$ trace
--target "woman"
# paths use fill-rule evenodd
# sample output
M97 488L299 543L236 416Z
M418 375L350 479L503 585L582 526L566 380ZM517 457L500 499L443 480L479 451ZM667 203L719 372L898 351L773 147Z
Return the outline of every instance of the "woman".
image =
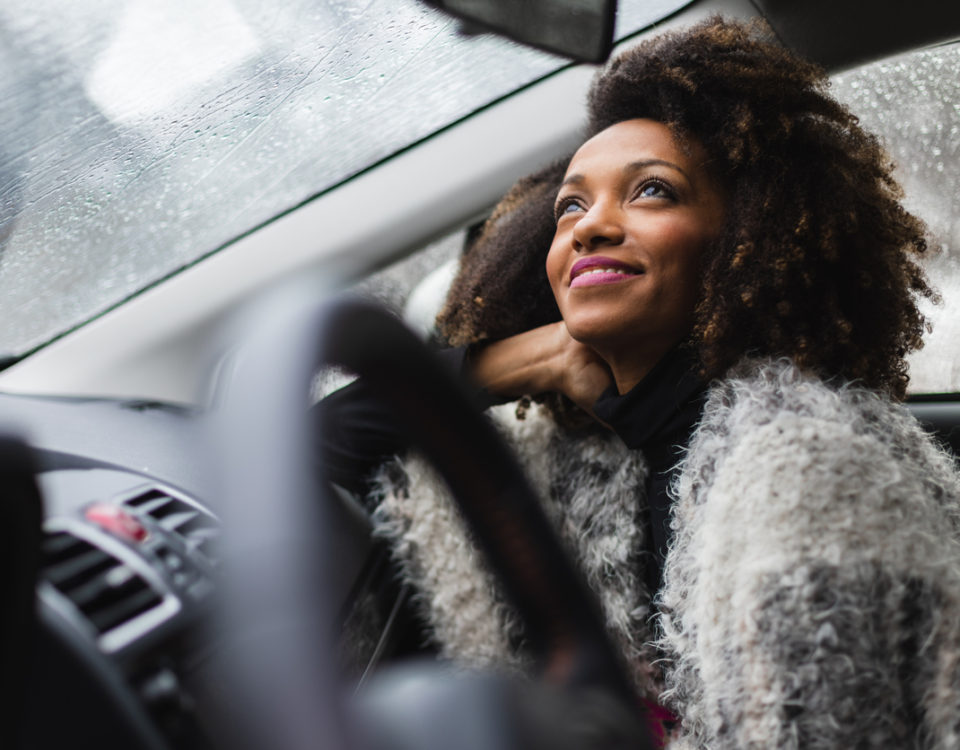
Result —
M759 30L715 19L688 30L658 37L619 57L597 76L590 94L590 136L569 161L522 182L508 195L466 257L439 322L451 345L469 345L465 368L495 398L536 394L540 403L496 406L490 412L523 461L604 607L610 629L633 667L639 692L670 707L681 719L672 747L958 747L960 741L960 485L953 464L898 403L907 384L905 353L920 346L924 323L915 298L933 296L915 259L927 250L922 222L903 210L885 153L849 112L827 96L823 73L763 38ZM382 471L375 482L376 515L411 580L422 592L425 613L445 653L471 663L522 659L522 637L467 542L440 482L414 455ZM386 430L360 440L376 460L398 448Z

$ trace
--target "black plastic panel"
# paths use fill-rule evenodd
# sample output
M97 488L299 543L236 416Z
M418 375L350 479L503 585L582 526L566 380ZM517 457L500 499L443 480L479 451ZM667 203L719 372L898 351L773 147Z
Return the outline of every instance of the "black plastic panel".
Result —
M753 0L755 6L762 12L782 41L788 46L832 71L846 68L910 49L960 38L960 4L954 0L914 0L910 2L884 0L875 2L845 3L832 0Z

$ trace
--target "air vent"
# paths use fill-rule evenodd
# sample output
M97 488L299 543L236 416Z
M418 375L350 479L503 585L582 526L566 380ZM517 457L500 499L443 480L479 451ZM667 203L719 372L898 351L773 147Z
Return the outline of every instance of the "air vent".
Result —
M103 634L131 620L161 604L162 598L145 579L117 558L90 543L67 532L46 533L43 545L43 568L42 577L71 602L93 625L98 634Z
M212 548L220 533L220 522L211 515L184 501L158 489L153 489L125 501L126 505L152 518L164 528L180 537L189 549L197 551L211 563L216 562L216 556Z

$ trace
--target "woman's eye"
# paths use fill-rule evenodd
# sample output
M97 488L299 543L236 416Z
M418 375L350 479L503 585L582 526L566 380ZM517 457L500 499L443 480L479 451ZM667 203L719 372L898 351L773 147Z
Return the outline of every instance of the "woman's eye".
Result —
M558 202L555 209L555 215L557 219L561 218L564 215L581 211L582 209L578 202L572 199L565 199Z
M672 198L674 194L668 185L658 180L653 180L642 184L637 192L637 197L660 198Z

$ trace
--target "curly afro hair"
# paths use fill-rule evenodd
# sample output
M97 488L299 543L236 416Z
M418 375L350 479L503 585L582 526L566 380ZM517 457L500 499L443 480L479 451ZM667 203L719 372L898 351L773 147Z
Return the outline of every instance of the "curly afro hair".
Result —
M917 297L936 298L916 260L928 251L925 225L901 206L902 192L892 175L893 166L876 138L861 129L855 116L826 93L829 83L823 70L776 44L765 27L713 18L688 29L659 35L622 54L597 74L589 94L589 137L620 121L646 117L668 125L681 143L696 140L707 150L709 166L726 193L726 225L705 253L701 287L690 344L696 349L705 378L719 377L745 355L789 356L800 366L826 377L840 376L902 398L908 381L905 354L921 346L927 322L917 308ZM439 318L440 330L455 344L507 336L559 318L542 269L553 233L552 200L564 173L556 164L511 189L463 260L462 271ZM532 272L503 274L512 264Z
M570 156L519 180L501 200L476 236L468 239L464 256L437 321L439 331L450 345L461 346L484 340L501 339L560 319L560 313L553 296L545 270L545 258L556 229L553 217L553 205Z

